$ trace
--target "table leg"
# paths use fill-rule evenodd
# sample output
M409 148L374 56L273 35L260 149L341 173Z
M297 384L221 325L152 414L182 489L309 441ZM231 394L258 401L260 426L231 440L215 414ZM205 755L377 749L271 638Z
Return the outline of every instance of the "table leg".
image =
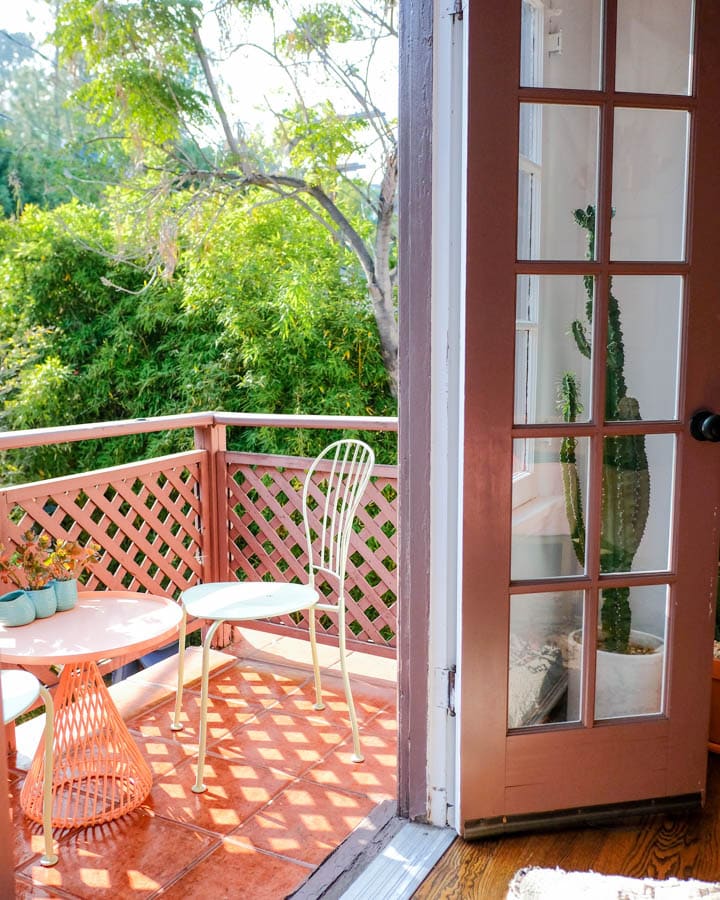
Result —
M76 665L66 665L60 679L55 698L55 715L52 788L52 827L72 827L96 825L113 820L137 808L147 796L152 784L152 774L114 704L95 662L89 661ZM45 765L42 743L34 758L21 792L20 801L24 812L36 822L42 822L42 790Z

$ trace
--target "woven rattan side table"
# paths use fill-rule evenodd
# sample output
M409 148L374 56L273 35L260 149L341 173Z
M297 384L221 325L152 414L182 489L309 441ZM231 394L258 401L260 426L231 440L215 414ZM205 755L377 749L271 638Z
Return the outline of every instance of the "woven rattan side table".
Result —
M151 771L124 723L104 683L96 661L104 659L139 655L176 635L182 612L178 605L168 598L142 593L109 591L81 593L76 608L18 627L0 627L0 657L4 664L35 665L59 665L63 667L55 697L52 827L92 826L113 820L138 807L149 793L152 781ZM24 812L34 821L42 822L43 753L38 748L19 798Z

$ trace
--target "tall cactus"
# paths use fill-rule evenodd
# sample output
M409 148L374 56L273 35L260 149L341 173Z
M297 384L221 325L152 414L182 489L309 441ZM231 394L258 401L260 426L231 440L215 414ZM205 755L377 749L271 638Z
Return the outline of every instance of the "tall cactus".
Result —
M645 530L649 511L650 481L644 435L624 435L604 438L601 503L600 573L629 572ZM619 306L610 282L608 294L608 321L605 399L605 422L641 420L638 400L628 396L624 373L625 355ZM567 436L562 442L560 454L566 510L574 552L582 566L585 562L586 532L576 455L577 440ZM630 588L604 588L600 615L604 649L617 652L628 652L631 627ZM584 276L587 326L578 320L571 323L571 332L578 350L584 356L590 359L594 284L593 276ZM574 423L581 412L577 376L570 371L562 374L560 389L560 408L565 422ZM588 258L595 259L595 208L589 206L574 212L575 222L587 232Z

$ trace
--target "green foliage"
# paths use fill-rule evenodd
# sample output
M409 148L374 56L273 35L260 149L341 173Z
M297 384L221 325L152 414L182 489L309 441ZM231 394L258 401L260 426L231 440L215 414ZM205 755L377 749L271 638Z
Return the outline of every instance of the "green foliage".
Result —
M335 3L320 3L315 6L300 13L296 18L295 27L281 36L280 47L291 57L303 55L309 56L318 50L326 50L334 43L342 44L362 36L352 12Z
M287 110L284 114L280 131L283 141L289 148L289 159L295 169L304 173L311 184L321 184L329 190L334 189L340 178L340 169L343 161L362 149L361 135L367 124L362 118L349 119L337 113L331 101L326 101L313 108L298 105L292 110Z
M31 35L16 35L11 43L0 30L0 203L5 216L19 215L26 204L52 207L76 197L86 202L97 202L106 183L113 180L126 164L127 158L117 140L99 140L98 130L90 125L81 109L68 107L65 102L73 89L74 82L66 71L55 69L49 72L47 56L35 48ZM22 52L9 55L8 47Z
M278 103L278 146L247 139L241 127L222 128L224 82L215 78L200 35L204 7L199 0L58 0L54 39L60 65L51 71L28 50L0 52L1 98L4 127L0 139L0 202L8 219L0 221L0 428L29 428L216 409L260 412L389 415L395 411L367 287L380 285L392 311L396 257L393 225L396 168L394 129L376 111L357 69L331 54L368 34L362 16L384 37L379 14L328 3L306 9L267 52L290 78L294 100ZM0 460L0 478L17 481L48 477L186 448L192 437L184 431L8 452ZM311 455L336 435L276 429L231 430L231 447ZM373 141L384 147L387 178L381 186L348 180L345 163ZM343 103L305 103L300 81L319 82L309 59L345 89L354 114L342 114ZM267 22L280 19L278 5L268 0L218 0L212 12L232 23L262 15ZM395 435L369 437L383 461L395 460ZM228 33L228 47L242 46L249 36ZM374 269L376 252L384 264Z
M344 5L325 2L309 6L297 14L295 3L264 0L220 0L210 9L193 0L59 0L55 38L62 62L83 76L73 100L95 125L104 125L135 164L126 181L145 192L143 216L149 213L144 243L164 257L166 218L158 214L161 204L176 212L175 193L193 189L187 207L212 206L218 194L242 197L250 186L263 188L271 199L281 198L311 210L334 239L353 251L364 275L365 289L371 298L391 391L397 392L397 346L394 215L397 184L396 128L372 99L376 69L381 69L379 43L386 38L397 40L392 21L393 4ZM285 78L280 100L272 98L276 147L259 146L236 111L243 85L232 85L231 67L221 63L205 45L206 23L216 19L224 55L255 53ZM172 241L171 266L163 259L165 274L171 274L182 253L196 249ZM366 181L347 177L362 155L371 175ZM262 42L249 28L260 19L269 38ZM315 102L318 86L326 86L333 100ZM149 271L159 271L150 252ZM193 151L189 145L202 135Z
M184 306L190 313L215 315L219 328L218 351L225 375L224 408L254 412L312 413L330 415L394 415L395 407L389 394L376 331L353 256L331 240L324 229L300 207L278 204L250 205L259 192L244 204L222 214L205 246L186 269ZM285 452L290 440L298 453L311 454L327 442L328 434L310 436L258 428L244 435L244 447L265 452Z
M207 121L207 98L194 84L197 73L194 64L195 43L193 35L199 25L201 9L200 0L137 0L133 2L82 0L63 0L59 6L55 38L61 50L61 61L69 67L84 70L86 78L75 94L75 101L88 109L92 121L104 124L117 123L127 127L127 134L134 139L136 149L142 142L161 143L179 137L184 123L193 122L204 125Z
M603 453L600 552L600 572L605 573L629 572L647 524L650 499L650 479L644 435L607 436L603 443ZM628 396L624 373L625 355L619 304L610 284L608 295L608 329L606 359L605 421L637 421L641 419L638 401ZM581 565L585 564L586 534L576 454L576 438L568 437L563 440L560 453L566 509L574 551ZM611 651L628 652L631 627L630 589L625 587L603 589L601 614L604 648ZM570 328L578 350L586 358L591 357L590 331L592 327L594 279L587 275L584 280L587 297L586 309L587 325L575 320ZM560 404L564 422L574 423L581 411L577 379L573 372L565 372L561 379ZM589 207L574 212L575 222L587 232L588 259L594 259L595 233L595 208Z
M216 221L200 253L190 258L171 281L159 280L148 286L143 269L117 260L110 213L72 203L48 213L29 207L21 219L0 229L0 343L11 350L0 368L1 425L9 430L217 409L237 411L351 415L394 415L374 324L353 257L333 242L322 227L302 208L277 204L253 206L250 199L205 213ZM0 472L9 480L27 480L115 464L146 454L164 453L186 448L191 437L183 431L145 437L32 449L0 460ZM268 429L249 429L232 433L232 445L239 449L312 455L330 439L331 435ZM394 456L394 436L372 437L373 444L388 460ZM196 220L193 227L204 234L207 222ZM196 240L198 236L180 233L178 241Z

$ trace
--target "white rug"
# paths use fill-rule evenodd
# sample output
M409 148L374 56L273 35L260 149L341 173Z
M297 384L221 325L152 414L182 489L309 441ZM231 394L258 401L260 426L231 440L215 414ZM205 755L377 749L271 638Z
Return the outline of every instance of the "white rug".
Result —
M620 876L609 876L591 872L566 872L560 869L527 868L518 871L510 883L506 900L701 900L720 900L720 883L710 883L693 880L684 881L673 878L665 880L637 879Z

